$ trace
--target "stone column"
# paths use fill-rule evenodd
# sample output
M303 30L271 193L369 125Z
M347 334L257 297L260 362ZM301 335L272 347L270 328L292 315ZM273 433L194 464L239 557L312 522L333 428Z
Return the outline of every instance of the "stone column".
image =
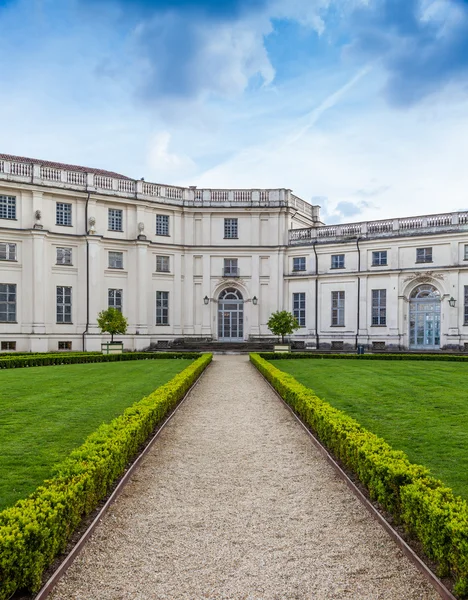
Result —
M136 290L135 290L137 298L136 307L136 317L135 321L136 325L136 333L139 335L148 335L148 308L147 310L148 290L150 294L152 289L151 283L148 286L148 278L150 277L147 266L147 253L149 242L143 240L136 242L137 261L136 278Z
M88 332L91 334L99 334L100 331L97 325L97 317L100 311L107 308L107 303L102 296L103 269L101 267L101 257L104 251L101 247L99 238L88 236L87 240L89 244L88 252L89 252L89 323ZM104 256L104 261L108 258Z
M31 230L32 240L32 251L33 281L32 300L33 310L32 314L33 326L32 325L33 334L46 334L46 328L45 324L46 320L45 310L46 304L46 290L48 286L46 280L45 266L47 263L45 253L45 249L46 233L40 230ZM55 289L51 292L55 299ZM54 301L54 311L55 309L55 300Z
M251 298L256 297L258 302L260 295L259 283L260 281L260 258L258 254L254 254L252 257L251 272ZM250 327L247 333L250 335L257 336L260 334L259 319L259 306L253 304L253 301L250 306Z

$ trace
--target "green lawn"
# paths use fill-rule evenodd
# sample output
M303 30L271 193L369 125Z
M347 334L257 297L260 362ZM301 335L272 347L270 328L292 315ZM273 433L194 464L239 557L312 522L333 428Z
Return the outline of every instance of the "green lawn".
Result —
M428 466L434 475L453 488L456 493L468 498L468 365L459 362L371 361L328 359L299 359L295 360L275 360L271 363L278 368L291 374L304 385L312 389L321 398L352 416L363 426L383 438L395 448L405 451L411 461Z
M0 510L32 492L42 481L50 475L52 466L65 458L70 451L81 444L87 436L102 423L110 421L127 407L168 381L194 361L188 360L156 360L67 365L17 369L0 371Z

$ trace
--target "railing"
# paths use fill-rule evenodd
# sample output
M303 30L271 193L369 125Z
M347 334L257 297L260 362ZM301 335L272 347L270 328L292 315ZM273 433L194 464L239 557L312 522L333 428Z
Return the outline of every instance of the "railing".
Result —
M95 192L106 195L136 198L142 200L164 202L171 204L214 206L221 204L232 206L291 206L315 221L319 221L319 207L313 206L293 194L287 189L283 188L258 190L254 189L203 189L172 186L120 177L97 172L86 172L81 169L72 170L64 165L45 165L12 159L1 158L0 163L0 180L14 181L48 185L54 187Z
M303 245L326 242L341 241L348 239L362 239L408 235L419 235L430 232L439 231L445 231L468 230L468 212L455 212L455 213L431 215L382 221L377 221L307 228L301 229L293 229L289 231L289 245Z

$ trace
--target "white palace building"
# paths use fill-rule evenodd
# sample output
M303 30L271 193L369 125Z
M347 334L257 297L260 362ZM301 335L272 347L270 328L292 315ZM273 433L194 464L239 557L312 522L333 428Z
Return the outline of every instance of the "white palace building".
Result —
M2 351L97 350L110 336L101 334L95 321L99 312L111 305L123 311L129 322L128 332L122 338L127 349L141 350L153 344L164 348L182 340L236 342L272 338L266 324L272 312L285 309L295 313L301 327L293 337L299 347L325 349L355 349L359 344L369 349L468 350L468 211L327 226L320 221L319 209L293 195L289 189L240 190L184 188L133 180L113 172L0 154L0 342Z

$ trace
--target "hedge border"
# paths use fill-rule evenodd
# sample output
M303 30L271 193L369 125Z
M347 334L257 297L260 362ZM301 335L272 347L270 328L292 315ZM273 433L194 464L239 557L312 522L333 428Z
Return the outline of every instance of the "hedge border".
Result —
M71 353L39 355L28 357L23 356L19 357L10 357L3 359L0 358L0 369L32 367L71 364L127 361L132 360L180 359L198 359L202 354L198 352L163 352L159 353L137 352L130 352L128 353L105 355L99 353L87 354L82 353L78 354Z
M41 585L43 572L51 563L56 555L63 552L70 537L85 515L89 514L109 492L113 484L124 472L131 459L137 455L142 445L166 415L185 395L211 361L213 354L204 354L167 383L131 406L109 423L102 425L95 431L56 468L54 475L27 498L0 512L0 600L8 600L16 590L37 591Z
M331 359L354 360L402 360L425 361L445 361L468 362L468 355L431 354L364 354L360 355L356 354L331 354L313 352L307 353L301 353L297 352L287 353L261 352L255 354L266 360L297 359Z
M251 362L298 415L304 423L310 427L325 446L348 468L355 473L369 492L370 497L391 513L396 520L404 526L406 530L420 541L428 557L437 563L439 576L450 575L455 579L454 592L462 598L468 598L468 503L437 479L433 478L427 468L410 462L404 452L395 450L382 439L365 429L355 420L316 396L312 390L299 383L294 377L280 370L256 353L251 353L250 358Z

